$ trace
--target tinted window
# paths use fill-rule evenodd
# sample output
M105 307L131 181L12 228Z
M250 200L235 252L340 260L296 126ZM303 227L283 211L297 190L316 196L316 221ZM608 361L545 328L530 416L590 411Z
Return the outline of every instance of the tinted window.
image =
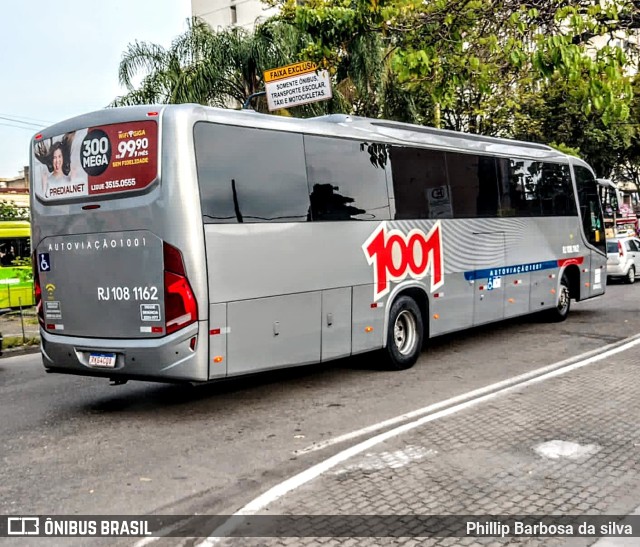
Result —
M540 177L539 163L526 160L509 160L509 181L508 196L515 215L534 216L539 216L541 213L541 208L540 201L537 194L537 188Z
M390 219L389 201L387 192L385 167L387 159L386 146L334 138L310 136L304 136L304 143L311 208L311 219L316 220L377 220Z
M310 207L305 168L302 136L297 134L200 122L195 125L194 133L197 168L204 223L267 222L307 221Z
M568 165L557 164L526 160L515 160L499 160L499 168L502 193L501 202L501 216L570 216L576 214L575 199Z
M451 189L454 218L485 217L493 217L497 215L498 207L498 177L496 159L492 157L467 154L447 153L446 157L449 185Z
M580 166L574 166L574 170L578 195L578 199L583 226L584 233L588 241L594 246L600 249L604 252L605 248L604 221L603 221L602 212L595 179L589 170Z
M543 163L541 180L538 188L542 211L545 216L568 216L575 215L577 211L573 189L571 182L569 166L565 165L547 163Z
M449 187L446 174L445 153L440 151L426 149L392 146L390 153L396 212L395 219L452 218L453 214Z
M618 253L618 243L615 241L607 241L607 253Z

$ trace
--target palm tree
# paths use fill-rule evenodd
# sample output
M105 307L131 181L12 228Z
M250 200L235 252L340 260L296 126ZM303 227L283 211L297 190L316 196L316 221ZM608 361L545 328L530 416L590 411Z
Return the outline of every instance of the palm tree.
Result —
M251 95L264 89L263 74L265 70L296 62L312 41L312 37L283 20L273 18L256 26L252 33L236 26L215 31L201 19L192 18L187 31L176 38L167 50L156 44L136 42L129 45L122 58L119 69L119 81L129 92L114 100L112 106L161 103L183 103L188 102L221 107L238 106L244 103ZM355 36L349 41L335 70L332 100L291 108L288 115L305 117L331 113L344 113L375 117L384 117L406 121L415 121L416 111L409 93L401 87L391 67L392 49L376 34L368 33ZM267 111L266 101L262 99L254 104L256 110Z
M258 25L252 33L238 27L226 28L216 32L205 22L197 18L192 18L187 31L174 40L169 49L165 49L158 45L137 41L129 45L122 58L119 69L119 81L129 92L114 100L112 106L159 103L182 103L189 102L212 106L227 107L234 103L243 103L249 96L263 89L262 75L265 70L296 61L298 53L304 46L304 41L299 32L292 26L274 21L268 21ZM139 84L134 83L140 78Z

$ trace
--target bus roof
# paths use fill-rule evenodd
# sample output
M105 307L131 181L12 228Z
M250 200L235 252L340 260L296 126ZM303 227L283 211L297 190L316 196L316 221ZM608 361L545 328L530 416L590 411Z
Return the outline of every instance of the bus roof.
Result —
M372 142L426 147L452 151L511 157L517 157L569 163L569 156L547 145L440 129L413 124L339 114L310 118L294 118L258 113L252 110L236 110L211 107L194 104L148 105L113 108L97 111L63 121L42 131L40 135L45 138L81 128L127 121L134 119L146 119L150 116L169 117L194 123L201 120L225 124L330 136L361 139Z

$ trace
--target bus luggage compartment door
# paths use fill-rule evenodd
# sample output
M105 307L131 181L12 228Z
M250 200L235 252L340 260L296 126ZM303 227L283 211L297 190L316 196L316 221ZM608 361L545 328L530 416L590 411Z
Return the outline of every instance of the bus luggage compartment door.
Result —
M229 329L227 346L228 360L227 370L229 375L254 372L288 366L320 362L320 338L319 320L321 316L321 292L317 291L241 301L229 302L227 309L227 317Z

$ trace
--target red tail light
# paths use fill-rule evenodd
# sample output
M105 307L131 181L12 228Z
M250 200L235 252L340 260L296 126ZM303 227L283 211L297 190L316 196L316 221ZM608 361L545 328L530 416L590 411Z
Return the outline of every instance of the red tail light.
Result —
M166 333L170 334L195 322L198 316L196 299L187 278L181 251L165 242L163 246L164 260L164 288L165 310Z
M620 258L622 258L624 256L623 249L622 245L620 241L618 241L618 253Z
M44 328L44 316L42 302L42 295L40 282L39 277L35 250L32 255L32 266L34 286L34 298L36 306L36 310L39 322Z

